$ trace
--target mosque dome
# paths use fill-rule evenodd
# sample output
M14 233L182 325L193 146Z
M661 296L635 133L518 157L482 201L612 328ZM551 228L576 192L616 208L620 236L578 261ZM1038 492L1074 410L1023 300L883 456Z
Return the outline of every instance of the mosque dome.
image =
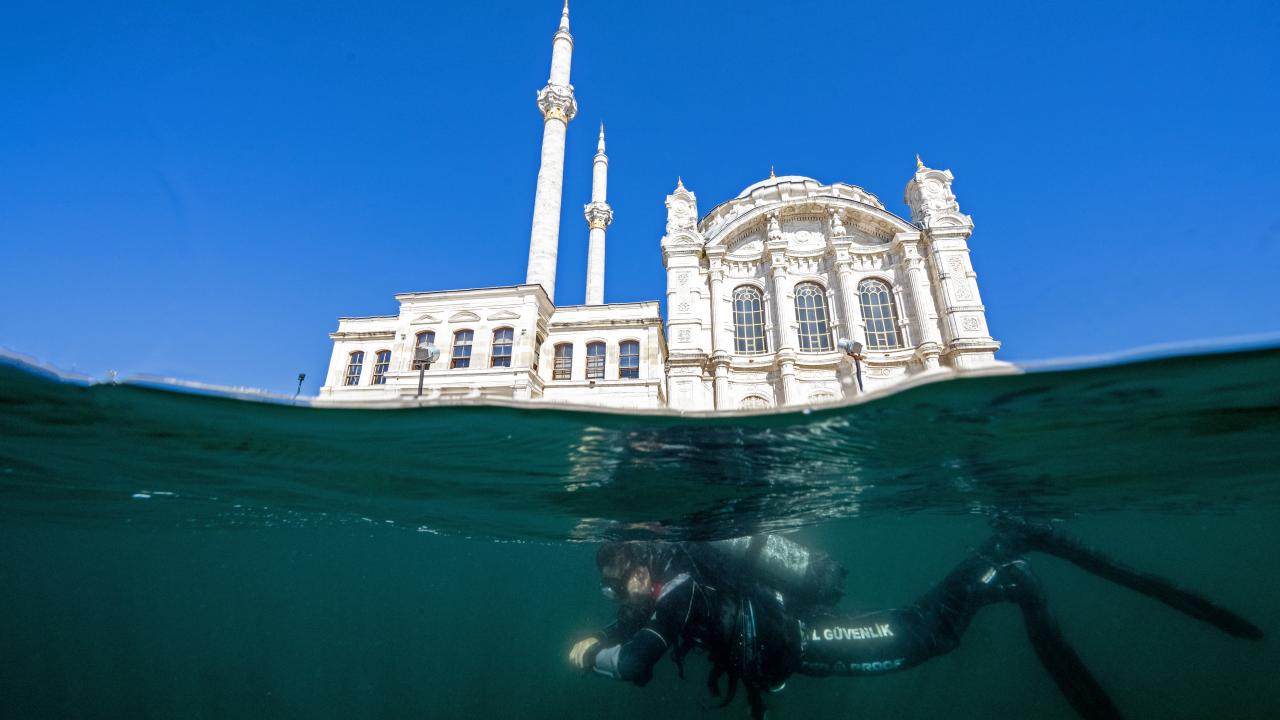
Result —
M796 175L772 176L749 186L739 193L735 199L741 199L747 197L756 190L786 183L799 183L805 185L807 189L816 189L822 187L822 183L810 177Z

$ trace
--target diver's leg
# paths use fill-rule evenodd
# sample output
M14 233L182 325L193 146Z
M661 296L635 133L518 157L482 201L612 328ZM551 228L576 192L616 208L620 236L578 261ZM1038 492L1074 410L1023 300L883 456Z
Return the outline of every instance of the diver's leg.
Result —
M1057 623L1049 613L1047 600L1038 580L1030 571L1025 561L1017 560L1003 565L998 571L1002 593L1018 604L1022 612L1029 639L1039 659L1068 701L1082 717L1093 719L1113 719L1122 717L1108 695L1063 636Z
M993 521L997 534L988 545L1008 547L1015 546L1020 550L1033 550L1060 557L1093 574L1157 600L1196 619L1211 625L1232 636L1255 640L1263 639L1263 631L1252 622L1201 594L1181 587L1166 578L1129 567L1077 539L1058 532L1047 524L1030 522L1017 518L1001 517Z

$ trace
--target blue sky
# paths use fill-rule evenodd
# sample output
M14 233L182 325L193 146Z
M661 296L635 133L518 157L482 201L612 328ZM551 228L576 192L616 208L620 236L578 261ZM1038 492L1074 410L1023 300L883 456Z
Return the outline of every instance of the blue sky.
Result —
M960 205L977 223L971 245L991 327L1012 361L1113 351L1140 345L1280 330L1280 11L1273 3L977 4L698 1L629 3L577 0L572 7L579 117L570 125L557 294L563 305L583 298L591 155L600 119L608 128L611 203L606 300L661 298L663 201L680 174L706 211L770 171L864 186L898 214L917 151L930 166L952 169ZM300 370L313 393L325 373L336 316L395 313L394 293L523 282L541 126L533 95L546 81L559 1L510 3L221 3L209 8L170 2L10 4L0 35L0 345L82 373L149 373L290 392Z

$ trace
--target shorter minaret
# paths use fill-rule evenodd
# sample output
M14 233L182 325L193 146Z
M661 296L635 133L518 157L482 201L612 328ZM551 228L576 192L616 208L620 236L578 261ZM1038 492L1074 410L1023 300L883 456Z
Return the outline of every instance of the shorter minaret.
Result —
M612 219L612 211L607 201L607 178L608 160L605 150L604 125L601 123L597 152L594 157L591 202L584 207L584 214L589 226L589 241L585 305L604 305L605 246L606 230Z

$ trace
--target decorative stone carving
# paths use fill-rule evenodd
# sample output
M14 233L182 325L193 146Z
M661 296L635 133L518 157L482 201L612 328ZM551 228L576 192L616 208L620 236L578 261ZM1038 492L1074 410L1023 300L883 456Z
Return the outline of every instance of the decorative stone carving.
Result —
M961 213L957 200L951 189L953 178L952 172L935 170L920 165L912 179L908 183L903 197L911 210L912 221L921 228L955 227L973 226L970 217Z
M690 303L686 302L681 302L678 306L678 310L683 313L688 313L691 307Z
M480 317L476 313L469 311L460 311L450 316L448 319L450 323L465 322L472 322L479 321Z
M823 243L825 239L822 230L820 217L811 219L788 220L787 228L782 237L792 244L803 246Z
M687 272L682 272L677 275L677 281L678 285L682 287L687 285L691 275Z
M565 86L549 83L537 94L537 103L544 117L544 122L554 118L567 123L577 114L577 107L572 85Z
M779 219L776 213L770 213L768 217L767 235L769 243L777 243L782 241L782 234Z
M948 262L950 268L953 273L959 274L963 274L964 271L963 262L959 256L952 256Z
M844 237L848 235L842 219L840 211L833 209L830 213L830 231L832 237Z
M682 343L686 343L690 342L691 338L691 331L687 328L680 328L677 333L677 338L678 342Z
M977 317L969 316L962 319L962 327L968 331L976 331L980 329L981 325Z
M958 281L959 284L956 291L956 296L958 300L965 301L969 301L973 299L973 295L966 278Z
M684 187L681 180L678 180L677 189L667 197L666 204L668 212L666 231L669 236L679 232L694 230L697 216L696 196Z
M589 225L589 229L607 229L613 218L613 214L610 206L605 202L592 202L584 206L584 215Z

